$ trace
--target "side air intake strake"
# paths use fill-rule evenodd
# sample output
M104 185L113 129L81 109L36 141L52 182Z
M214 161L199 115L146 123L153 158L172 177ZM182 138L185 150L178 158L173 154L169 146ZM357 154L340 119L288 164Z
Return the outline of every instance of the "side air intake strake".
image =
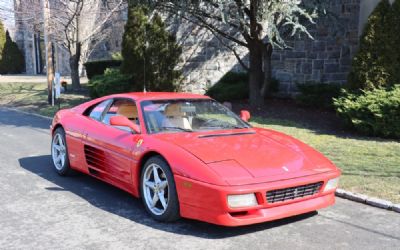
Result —
M86 161L88 165L100 170L104 170L106 165L105 159L105 155L104 151L103 151L91 146L85 145L84 148L85 155Z

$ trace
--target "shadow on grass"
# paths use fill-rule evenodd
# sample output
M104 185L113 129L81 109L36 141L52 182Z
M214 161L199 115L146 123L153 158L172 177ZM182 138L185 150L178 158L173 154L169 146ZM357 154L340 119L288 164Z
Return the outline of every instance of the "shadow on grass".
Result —
M3 105L13 108L19 108L52 117L59 109L68 108L78 105L90 99L87 95L87 91L84 87L82 90L74 91L71 90L67 92L61 94L61 98L55 101L55 106L49 105L47 101L48 95L47 89L35 89L35 84L25 84L27 85L15 86L2 94L0 89L0 94L3 98Z
M400 171L384 171L384 173L382 173L382 170L370 170L356 171L346 170L342 170L342 175L349 176L355 176L374 177L384 177L391 178L395 177L396 178L400 178Z
M321 127L317 125L313 125L312 123L304 123L290 120L267 118L255 117L251 119L251 122L256 123L255 126L259 125L269 127L267 128L274 129L269 126L279 126L283 127L300 129L307 130L311 133L318 135L329 135L344 139L351 139L363 141L389 142L399 142L400 140L382 138L365 136L361 134L356 131L349 128L343 128L343 126L338 126L342 129L334 130L330 129Z
M209 239L218 239L232 237L284 226L291 223L308 219L316 215L317 212L310 213L280 220L276 221L248 226L230 228L186 219L182 219L174 223L161 223L154 220L146 213L144 208L140 199L134 198L129 194L123 191L89 176L78 174L71 177L60 177L53 169L50 155L41 155L43 156L28 157L19 159L19 163L21 167L59 186L55 188L45 188L50 192L68 191L74 193L87 201L97 208L147 226L159 230L182 235L187 235Z

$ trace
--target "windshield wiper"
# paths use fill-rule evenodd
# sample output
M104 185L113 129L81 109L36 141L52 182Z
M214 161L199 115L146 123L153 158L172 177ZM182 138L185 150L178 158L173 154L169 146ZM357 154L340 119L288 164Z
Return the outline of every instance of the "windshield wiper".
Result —
M250 127L234 126L235 125L229 126L225 125L221 125L219 126L205 126L200 128L205 129L243 129L248 128Z
M242 126L230 125L217 125L213 126L205 126L201 128L214 128L229 129L239 129L250 128L246 126L247 127Z
M169 127L160 127L164 130L178 130L186 132L193 132L193 130L189 129L187 129L179 127L171 127L167 126Z
M243 126L239 126L234 125L230 126L224 126L224 128L239 129L249 128L246 126L247 127Z

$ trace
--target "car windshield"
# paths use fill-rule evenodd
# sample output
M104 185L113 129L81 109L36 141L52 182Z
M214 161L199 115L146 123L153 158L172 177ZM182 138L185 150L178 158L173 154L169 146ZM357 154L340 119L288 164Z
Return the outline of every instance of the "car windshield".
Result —
M227 108L215 101L207 99L184 99L182 100L161 100L143 101L141 104L143 114L146 126L149 133L171 132L189 132L215 130L232 129L241 129L251 127L243 121Z

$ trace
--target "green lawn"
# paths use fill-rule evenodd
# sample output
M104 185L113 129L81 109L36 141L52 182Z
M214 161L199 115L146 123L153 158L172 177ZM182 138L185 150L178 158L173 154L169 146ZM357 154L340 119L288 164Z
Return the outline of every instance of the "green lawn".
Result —
M256 118L252 118L252 125L259 127L265 127L280 131L290 135L312 146L324 154L334 162L343 172L340 184L340 187L350 191L362 193L372 196L390 200L400 204L400 142L380 139L376 138L358 137L349 135L346 137L339 135L324 133L319 133L303 125L290 121ZM13 84L0 84L0 105L4 105L38 113L43 115L52 116L58 109L58 107L52 107L47 104L46 84L29 84L15 83ZM62 94L61 108L74 106L89 99L84 94L70 93L66 94Z
M343 171L340 183L340 187L353 192L357 192L372 196L390 200L394 202L400 203L400 142L374 138L358 137L344 137L336 135L324 134L320 134L299 124L289 121L254 118L252 122L254 126L274 129L292 136L310 145L324 154L338 166Z
M43 83L0 83L0 105L18 108L25 111L31 111L42 115L51 116L51 117L57 112L59 108L58 103L54 106L48 105L47 100L47 84ZM74 106L79 104L90 99L82 93L71 92L61 94L60 105L61 108L66 108Z

